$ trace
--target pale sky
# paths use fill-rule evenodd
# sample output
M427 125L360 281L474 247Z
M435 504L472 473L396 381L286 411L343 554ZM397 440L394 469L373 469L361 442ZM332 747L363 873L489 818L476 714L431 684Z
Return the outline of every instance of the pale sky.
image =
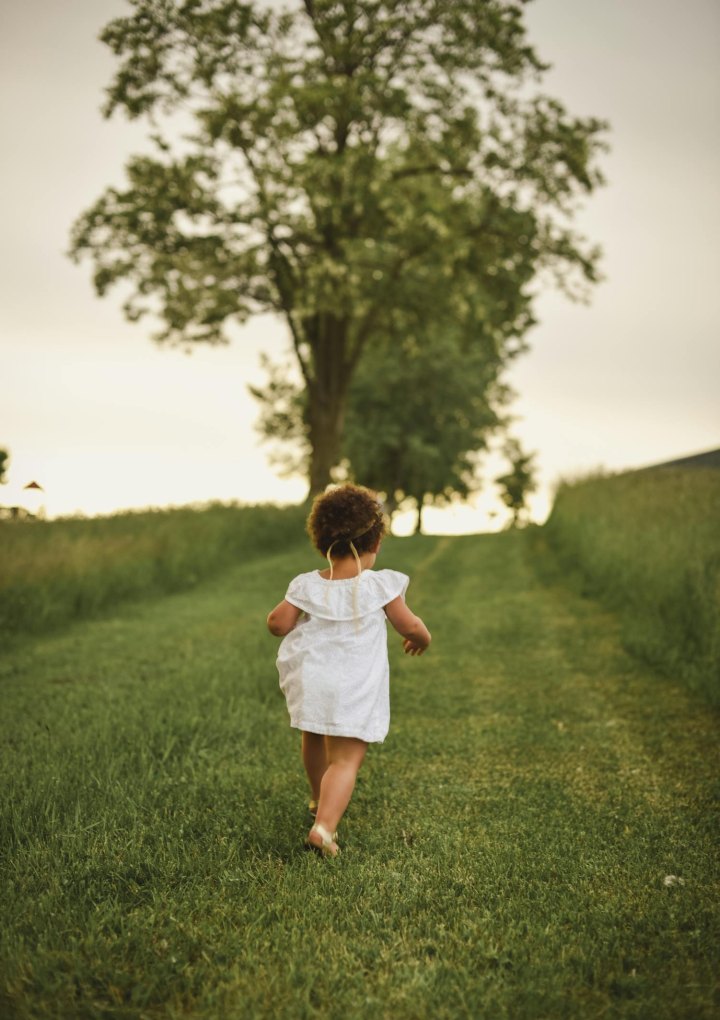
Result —
M253 428L257 407L245 388L262 380L259 352L280 355L288 345L284 324L267 316L235 330L232 346L185 354L153 345L150 325L124 322L119 291L99 300L93 292L89 263L77 268L65 257L71 223L109 184L122 184L125 159L146 146L144 125L103 119L99 110L115 61L96 36L109 19L130 9L122 0L0 0L0 85L2 268L0 276L0 337L5 381L0 444L11 451L9 482L0 492L0 503L16 503L29 480L42 484L47 514L106 513L120 508L175 505L210 499L295 502L305 496L305 481L277 479ZM594 290L591 306L575 305L556 292L543 293L535 309L540 323L527 336L532 349L513 368L508 379L518 392L516 433L537 456L542 486L533 501L534 519L544 520L555 480L599 467L616 469L656 462L720 446L718 284L720 265L720 5L707 0L536 0L525 8L530 41L553 69L545 75L541 90L562 100L572 114L609 119L612 152L602 158L608 185L591 196L575 226L604 248L604 282ZM488 461L486 487L471 507L425 514L429 532L496 529L506 517L489 480L504 467L500 459Z

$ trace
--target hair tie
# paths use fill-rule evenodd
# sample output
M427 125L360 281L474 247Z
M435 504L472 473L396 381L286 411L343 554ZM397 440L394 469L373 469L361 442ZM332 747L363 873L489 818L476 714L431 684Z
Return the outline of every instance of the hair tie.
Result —
M334 568L332 559L330 554L333 547L339 539L335 539L330 545L327 550L326 557L329 563L330 569L330 576L329 580L333 580L333 572Z
M381 507L378 507L374 519L359 532L353 536L343 534L334 539L331 543L325 555L329 563L330 569L330 576L329 580L332 580L334 575L334 567L331 555L331 551L334 545L338 542L345 541L349 542L349 546L356 561L358 569L357 578L362 574L362 565L356 548L354 542L365 535L369 530L382 521L383 513Z
M358 578L362 572L362 567L358 553L353 541L351 539L350 544L350 548L355 558L357 564L358 570Z

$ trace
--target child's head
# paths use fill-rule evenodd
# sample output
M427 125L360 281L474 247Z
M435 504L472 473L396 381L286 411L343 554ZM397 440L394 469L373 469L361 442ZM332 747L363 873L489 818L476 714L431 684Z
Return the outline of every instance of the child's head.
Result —
M351 555L351 541L359 554L375 550L380 540L387 531L382 507L377 498L371 491L363 487L348 483L334 488L315 497L307 522L307 531L313 543L324 557L332 545L332 555L337 558Z

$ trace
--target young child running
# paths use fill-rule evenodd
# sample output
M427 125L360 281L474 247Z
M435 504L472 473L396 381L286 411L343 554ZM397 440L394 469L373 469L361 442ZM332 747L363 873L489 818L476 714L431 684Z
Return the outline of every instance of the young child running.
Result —
M389 729L389 669L387 649L386 618L403 638L404 652L421 656L432 639L423 621L410 611L403 598L410 578L394 569L372 570L386 529L382 508L373 493L360 486L344 484L316 497L306 525L313 544L328 561L329 568L300 574L290 582L285 598L270 613L266 622L271 633L282 638L277 659L281 687L288 706L291 727L302 730L302 755L312 792L310 811L316 817L305 844L332 858L339 854L336 829L347 807L369 743L383 741Z

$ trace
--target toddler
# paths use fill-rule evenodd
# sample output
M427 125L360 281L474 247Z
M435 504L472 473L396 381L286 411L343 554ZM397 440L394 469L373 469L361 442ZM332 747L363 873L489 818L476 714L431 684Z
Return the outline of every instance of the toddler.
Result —
M386 618L403 638L404 652L421 656L432 639L423 621L411 612L403 599L410 579L394 569L372 570L386 529L383 511L375 495L363 487L346 483L315 497L306 527L315 547L328 559L329 568L300 574L290 582L285 598L270 613L266 622L271 633L282 638L277 659L281 687L287 702L291 726L302 731L302 757L313 794L309 809L316 818L305 844L332 858L339 854L336 829L347 807L369 742L383 742L389 728L389 670L387 650Z

